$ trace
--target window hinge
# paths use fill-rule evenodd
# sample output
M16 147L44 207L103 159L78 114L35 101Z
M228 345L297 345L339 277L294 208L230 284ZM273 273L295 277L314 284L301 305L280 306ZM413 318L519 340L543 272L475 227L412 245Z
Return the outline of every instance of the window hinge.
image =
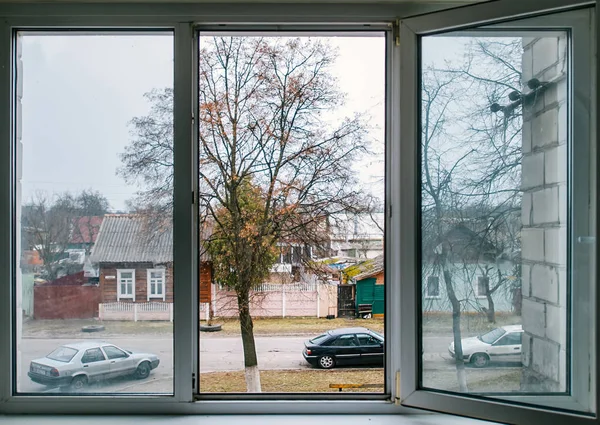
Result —
M399 26L400 20L398 19L396 19L394 26L395 40L395 44L396 46L400 46L400 30Z
M196 204L195 203L195 193L196 192L192 191L191 196L192 205Z
M389 208L389 218L393 217L392 216L392 206L390 203Z
M401 404L401 400L400 389L401 389L400 382L400 371L397 371L395 375L395 396L394 403L395 405L399 405Z

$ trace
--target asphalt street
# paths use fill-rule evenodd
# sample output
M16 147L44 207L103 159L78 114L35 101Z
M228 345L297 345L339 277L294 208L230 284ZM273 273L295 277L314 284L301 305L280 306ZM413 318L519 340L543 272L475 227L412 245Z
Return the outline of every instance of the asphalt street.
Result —
M122 379L87 388L88 392L157 392L156 388L160 388L160 392L172 393L173 347L172 338L140 336L135 337L108 338L103 340L132 351L148 352L157 354L161 361L159 367L153 370L149 379L142 381L131 379ZM310 368L301 355L307 336L273 336L271 337L256 337L256 345L260 368L264 370L281 369L301 369ZM243 369L243 351L240 337L223 337L216 335L202 334L200 340L200 372L234 371ZM36 358L43 357L60 345L74 340L25 338L18 343L20 362L17 388L19 392L40 392L55 391L31 381L27 375L30 361ZM424 354L425 368L450 370L455 367L448 359L447 348L451 338L445 337L424 337Z

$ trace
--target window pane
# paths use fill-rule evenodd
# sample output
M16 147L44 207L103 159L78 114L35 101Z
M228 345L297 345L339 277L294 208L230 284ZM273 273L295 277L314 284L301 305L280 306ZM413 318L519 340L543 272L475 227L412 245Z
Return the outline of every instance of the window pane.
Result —
M216 338L214 333L200 333L200 393L258 392L266 393L339 393L329 384L375 384L366 388L346 389L342 392L384 392L383 348L379 345L360 349L354 336L343 340L353 348L324 346L331 337L317 337L329 331L359 326L384 333L385 294L383 250L384 243L385 33L376 31L339 35L333 33L307 34L248 33L244 36L221 33L199 35L199 108L200 268L200 308L201 330L218 324L227 338ZM336 368L326 375L320 368Z
M34 393L42 395L113 393L173 394L172 280L166 281L166 297L148 305L146 274L147 266L172 268L172 148L169 144L172 133L172 103L156 104L173 96L173 37L171 32L133 33L116 32L19 32L17 36L17 120L20 124L16 134L18 249L16 352L16 389L18 393ZM125 361L113 364L98 361L100 350L90 345L93 339L115 344ZM61 367L47 354L58 348L75 352L69 363ZM160 152L160 174L154 163L145 159L149 151ZM152 178L164 183L159 193L146 186ZM138 370L140 353L151 353L151 358ZM85 378L71 378L74 372L84 372Z
M522 21L525 28L535 21L536 31L521 30L517 21L510 29L489 28L487 32L475 30L423 37L421 63L421 174L422 276L439 275L440 299L422 299L422 355L421 385L426 388L475 393L542 393L567 394L570 349L568 345L569 283L571 264L567 253L569 220L567 192L579 190L570 179L568 158L573 147L569 118L572 106L570 97L572 40L568 31L538 29L544 18Z

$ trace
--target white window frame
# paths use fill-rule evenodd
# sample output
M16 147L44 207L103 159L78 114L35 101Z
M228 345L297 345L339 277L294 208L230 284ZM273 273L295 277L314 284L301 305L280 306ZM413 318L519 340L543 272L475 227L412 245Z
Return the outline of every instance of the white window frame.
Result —
M117 301L120 301L122 299L130 299L135 302L135 294L136 290L135 286L136 278L135 273L135 269L117 269ZM121 285L122 273L131 273L132 276L131 279L132 294L123 294L121 290Z
M594 118L598 118L597 87L593 80L598 78L597 62L590 60L592 54L590 22L565 22L565 19L551 14L567 11L576 6L597 6L597 2L579 2L552 0L536 3L525 1L515 2L498 0L491 7L484 3L407 19L400 24L401 58L404 71L401 81L401 104L404 108L401 114L401 155L407 160L401 164L401 179L409 187L398 195L404 208L400 209L402 246L400 250L402 307L401 311L403 340L414 346L400 349L402 377L399 399L405 406L517 424L538 423L542 422L584 424L597 423L596 415L599 404L596 346L598 338L597 314L598 296L595 268L598 253L591 248L582 246L590 239L595 241L596 199L597 176L590 172L590 154L594 160L596 137L594 131ZM520 29L514 19L535 17L544 14L542 29L557 28L570 30L573 39L570 81L577 81L577 90L584 95L592 94L592 110L586 108L571 97L569 122L572 144L569 166L572 170L570 184L578 186L567 202L573 216L567 231L572 233L570 244L583 253L580 259L573 257L572 262L578 261L578 285L570 285L573 307L570 321L565 324L573 329L586 329L590 332L571 331L571 347L586 347L590 350L571 350L573 357L569 362L572 386L568 395L525 394L509 395L462 394L423 388L419 382L420 354L420 340L417 327L421 313L415 300L420 291L418 287L419 261L416 255L420 248L417 230L421 226L418 218L420 182L419 168L420 134L418 106L420 97L419 37L431 34L438 34L463 29L482 34L475 28L486 24L501 29ZM589 407L595 414L583 414Z
M31 28L53 30L115 28L131 30L164 29L174 32L174 232L173 237L175 272L173 283L178 302L174 314L174 393L170 395L104 395L51 397L13 394L13 363L18 362L12 331L18 327L13 285L0 285L0 323L11 326L0 326L0 413L77 413L206 414L266 413L273 414L413 414L417 408L517 423L529 420L553 423L592 423L587 417L550 412L544 409L507 407L500 401L471 400L455 395L429 393L418 390L416 375L420 353L415 306L420 294L415 267L418 257L415 233L416 229L418 177L416 171L417 145L410 142L415 140L417 74L413 65L416 59L416 34L438 29L451 22L446 28L500 17L503 12L513 14L574 4L572 0L545 0L543 6L534 0L512 1L500 0L489 4L471 5L466 9L402 21L399 34L394 24L399 19L440 9L441 4L238 4L233 9L229 5L203 4L0 4L0 40L6 48L0 50L0 84L12 90L0 90L0 162L0 218L4 231L0 233L0 280L14 283L14 229L16 205L14 193L14 95L14 30ZM198 334L198 298L196 257L189 254L197 251L197 204L189 201L197 186L197 164L188 159L197 157L192 121L195 105L196 29L215 25L221 32L239 26L275 30L301 28L351 30L364 29L365 24L387 28L386 137L386 235L385 241L386 284L386 392L383 396L329 395L325 398L311 395L253 396L236 395L195 398L199 381L191 376L198 371L198 346L194 342ZM430 423L441 423L441 416Z
M166 268L148 268L147 271L147 301L150 301L152 299L162 299L164 302L166 299ZM163 278L160 278L162 285L162 294L151 294L151 273L161 273Z

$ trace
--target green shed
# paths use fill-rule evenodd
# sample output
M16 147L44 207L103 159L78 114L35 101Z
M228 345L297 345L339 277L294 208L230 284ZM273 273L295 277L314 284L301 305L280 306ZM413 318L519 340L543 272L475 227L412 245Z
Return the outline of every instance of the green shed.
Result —
M360 311L359 305L372 305L372 316L383 316L385 307L384 298L385 300L383 258L383 254L373 259L364 262L364 266L367 270L355 276L353 280L356 282L356 299L357 311Z

